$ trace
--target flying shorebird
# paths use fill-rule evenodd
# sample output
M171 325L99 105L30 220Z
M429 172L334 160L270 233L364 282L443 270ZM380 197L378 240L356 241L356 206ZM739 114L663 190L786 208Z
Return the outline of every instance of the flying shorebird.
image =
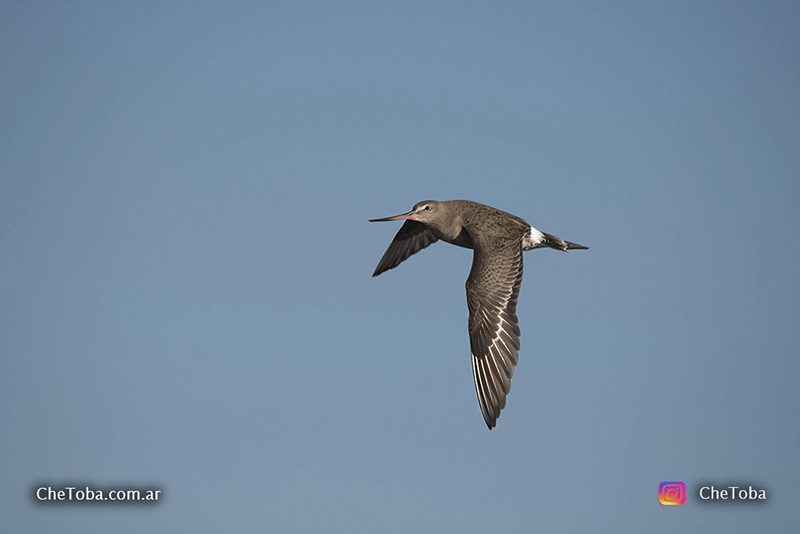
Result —
M489 206L465 200L435 201L428 200L417 203L410 212L396 216L370 220L370 222L405 221L374 270L373 277L397 266L406 259L440 239L451 244L474 250L472 267L466 283L467 302L469 310L469 331L474 382L481 411L489 429L494 428L501 411L505 406L510 384L518 358L520 332L516 312L516 308L523 272L522 251L547 247L562 251L589 248L540 231L518 217Z

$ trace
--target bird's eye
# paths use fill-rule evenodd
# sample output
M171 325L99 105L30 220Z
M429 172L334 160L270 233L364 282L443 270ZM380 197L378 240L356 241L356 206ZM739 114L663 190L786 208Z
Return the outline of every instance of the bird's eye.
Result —
M426 211L430 210L430 205L426 205L424 208L425 211L426 209Z

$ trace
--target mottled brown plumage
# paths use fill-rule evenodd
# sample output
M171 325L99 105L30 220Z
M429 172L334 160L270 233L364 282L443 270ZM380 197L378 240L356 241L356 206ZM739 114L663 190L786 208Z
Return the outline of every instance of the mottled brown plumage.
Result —
M474 381L481 411L489 429L493 428L505 405L518 357L520 333L516 311L523 270L522 251L546 247L564 251L588 248L538 231L521 218L486 205L464 200L423 201L416 204L410 213L371 221L375 222L399 220L405 221L375 269L373 277L395 267L412 255L441 239L449 243L474 250L472 269L466 283L467 302L469 310L469 330Z

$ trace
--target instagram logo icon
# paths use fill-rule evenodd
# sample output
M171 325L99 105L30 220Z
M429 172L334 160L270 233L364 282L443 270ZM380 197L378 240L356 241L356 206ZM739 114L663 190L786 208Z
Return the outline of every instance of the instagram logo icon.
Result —
M671 506L684 505L686 498L686 487L684 482L680 481L663 481L659 487L659 503L666 506Z

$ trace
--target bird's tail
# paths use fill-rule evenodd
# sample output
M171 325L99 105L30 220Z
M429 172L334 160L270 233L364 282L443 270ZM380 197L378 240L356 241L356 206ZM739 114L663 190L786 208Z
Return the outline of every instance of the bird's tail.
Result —
M586 250L588 247L578 244L560 239L559 237L546 233L542 232L543 239L538 246L547 247L566 252L569 250Z

